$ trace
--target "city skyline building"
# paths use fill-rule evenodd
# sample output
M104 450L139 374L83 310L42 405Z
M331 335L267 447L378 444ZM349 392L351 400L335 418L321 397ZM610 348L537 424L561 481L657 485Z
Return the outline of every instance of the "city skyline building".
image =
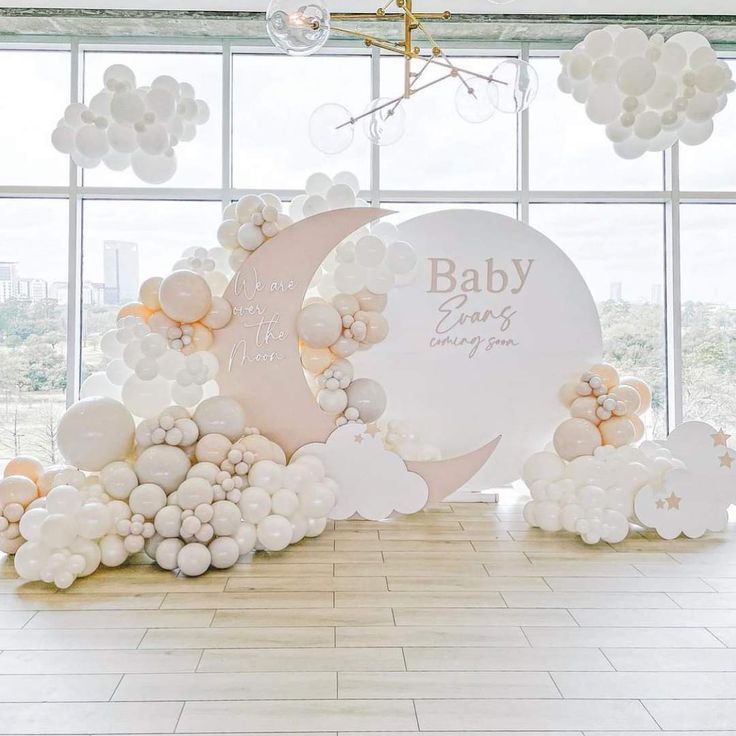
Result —
M104 303L108 305L120 305L137 299L139 284L139 272L138 243L125 241L105 240L103 247Z

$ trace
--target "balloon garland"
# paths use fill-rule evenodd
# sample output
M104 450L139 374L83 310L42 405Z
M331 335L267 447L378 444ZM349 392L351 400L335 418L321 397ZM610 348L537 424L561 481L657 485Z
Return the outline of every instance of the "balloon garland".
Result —
M555 432L552 448L531 456L524 464L522 476L533 497L524 507L523 514L528 524L548 532L564 531L577 534L588 544L620 542L628 536L632 523L653 529L665 538L673 538L682 532L691 537L701 536L706 530L720 531L727 522L727 506L736 499L736 471L732 474L726 434L698 421L682 424L663 442L644 442L637 447L644 434L639 416L651 406L651 391L645 382L631 377L619 380L617 371L611 365L599 364L582 374L579 381L566 384L559 393L563 403L569 406L572 418L565 420Z
M648 38L640 28L625 28L612 25L589 33L582 42L560 56L562 70L558 80L559 89L584 105L588 118L594 123L605 126L605 132L620 157L634 160L648 151L662 151L679 141L688 145L700 145L711 136L714 128L713 119L727 104L727 97L736 87L729 64L719 59L704 35L690 31L676 34L666 41L660 33Z
M210 113L206 102L195 97L195 91L191 84L178 81L171 76L161 75L154 79L149 87L137 87L134 72L125 65L116 64L109 67L103 74L104 88L90 99L89 106L79 103L69 104L51 136L51 143L57 151L70 155L75 164L83 168L96 168L102 161L110 170L121 171L131 167L136 177L149 184L161 184L172 178L177 169L177 158L174 150L180 143L193 140L196 135L196 127L208 121Z

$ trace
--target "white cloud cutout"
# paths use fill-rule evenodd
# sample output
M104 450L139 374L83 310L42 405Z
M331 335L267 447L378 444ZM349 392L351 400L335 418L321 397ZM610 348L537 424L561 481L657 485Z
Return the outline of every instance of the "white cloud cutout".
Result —
M727 438L710 425L702 422L686 422L675 429L660 445L685 464L686 468L673 470L667 475L661 488L657 489L649 485L640 490L635 500L635 514L642 524L655 529L660 536L666 539L672 539L682 534L691 538L702 537L707 531L716 532L722 531L728 523L728 506L736 500L736 452L728 447Z
M365 425L351 423L338 428L332 432L325 443L312 443L301 448L294 454L294 458L306 455L314 455L322 460L327 474L337 482L340 489L336 505L330 514L331 519L346 519L356 514L368 520L382 520L395 511L404 514L411 514L425 507L428 497L428 487L426 481L417 474L409 471L401 458L385 448L381 438L367 433Z

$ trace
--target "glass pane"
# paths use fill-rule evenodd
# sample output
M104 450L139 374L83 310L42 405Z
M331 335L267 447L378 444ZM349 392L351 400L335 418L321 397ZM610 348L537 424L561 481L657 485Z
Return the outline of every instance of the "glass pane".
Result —
M147 86L158 76L166 74L174 77L180 82L187 82L193 85L197 98L205 100L210 110L210 118L207 123L197 126L194 140L180 143L176 148L177 170L173 177L162 186L173 187L219 187L221 183L221 167L222 92L221 75L222 60L220 53L196 53L86 52L85 57L84 98L85 104L103 88L103 73L111 64L124 64L130 67L136 75L136 81L139 86ZM136 177L130 168L120 172L112 171L102 164L85 172L85 184L89 186L149 186Z
M733 389L736 378L736 291L733 286L736 272L736 254L733 247L733 234L736 229L736 205L686 205L681 208L681 253L683 386L684 420L704 420L736 436L736 395Z
M66 384L67 251L68 205L64 200L34 200L0 199L0 459L3 463L17 454L31 454L46 462L59 461L56 439L56 424L64 409Z
M0 97L0 185L66 185L69 178L69 157L56 151L51 144L51 135L70 100L70 57L69 52L0 50L0 76L4 89Z
M616 155L603 127L593 123L587 118L584 106L559 90L556 82L561 67L557 58L534 58L533 63L539 75L539 95L530 108L530 180L532 189L543 190L569 189L574 190L634 190L663 188L663 154L649 153L636 160L624 160Z
M350 147L336 155L322 154L309 140L308 127L310 117L315 108L326 103L339 103L353 113L362 110L370 97L370 58L366 56L334 56L322 55L299 58L270 54L253 55L239 54L233 59L233 174L235 187L262 190L281 188L303 189L308 176L318 170L333 175L342 170L350 170L358 176L362 190L369 187L370 145L358 129Z
M624 373L641 377L649 383L653 391L653 410L643 417L650 438L666 436L666 374L663 288L664 250L663 211L659 205L536 204L530 210L531 224L549 237L568 254L582 274L598 306L604 338L604 359Z
M726 106L714 119L714 132L709 140L698 146L680 145L680 185L683 190L736 190L736 103L731 99ZM728 64L736 76L736 61L732 60Z
M424 214L441 210L460 209L473 209L493 212L515 218L517 217L517 206L512 203L471 203L443 202L426 203L406 202L384 202L380 205L386 209L396 211L396 214L390 215L385 219L397 225Z
M191 247L215 247L217 243L215 236L221 217L221 206L215 202L151 201L87 201L84 206L83 245L84 249L83 357L83 377L103 367L105 361L98 345L102 334L113 327L118 309L123 304L136 299L140 283L149 277L166 275L185 250Z
M474 124L461 119L455 107L455 94L461 81L449 79L419 93L404 104L406 129L403 137L395 144L381 148L381 186L386 189L412 189L416 190L455 189L478 191L516 189L516 116L498 112L486 122ZM381 59L381 97L395 97L402 94L404 82L404 60L393 57ZM485 74L490 74L495 66L502 61L501 57L486 58L476 57L468 58L452 57L457 65ZM433 67L424 73L418 85L443 76L446 70L440 67ZM370 101L365 98L361 104L361 112ZM356 131L356 136L363 136L362 128Z

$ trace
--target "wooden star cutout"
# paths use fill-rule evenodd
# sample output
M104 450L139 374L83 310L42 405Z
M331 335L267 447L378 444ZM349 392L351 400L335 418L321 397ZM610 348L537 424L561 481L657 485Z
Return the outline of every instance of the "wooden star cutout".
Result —
M376 435L380 434L380 430L376 424L372 423L367 426L365 433L371 436L371 437L375 437Z
M731 435L727 434L720 428L717 433L711 435L714 443L714 447L720 446L727 447L727 442Z
M362 443L364 439L363 434L356 434L354 437L354 442L358 444Z
M665 504L665 500L663 499L658 499L655 504L658 509L660 509L664 508Z
M727 452L725 454L719 457L720 463L720 467L726 467L730 469L732 465L733 461L733 457Z
M679 510L682 498L677 496L672 492L670 496L664 499L668 506L668 510L676 509Z

